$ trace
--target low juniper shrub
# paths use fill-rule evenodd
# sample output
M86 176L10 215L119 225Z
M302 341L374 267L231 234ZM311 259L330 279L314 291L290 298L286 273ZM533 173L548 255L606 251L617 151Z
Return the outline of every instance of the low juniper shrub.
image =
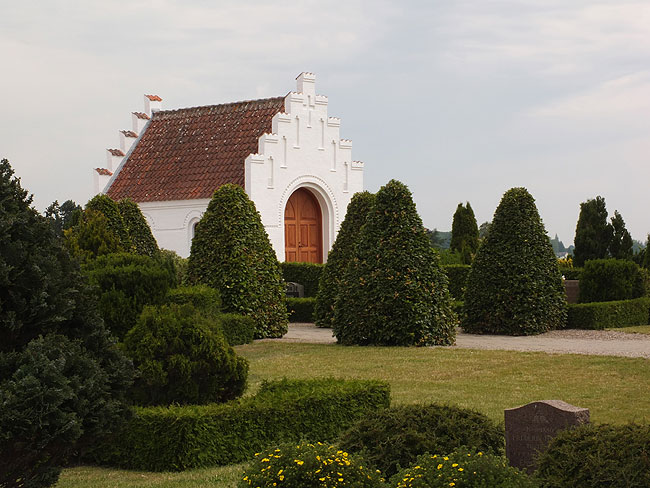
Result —
M242 479L237 487L242 488L256 487L261 488L273 488L277 487L290 488L352 487L359 488L381 488L384 484L380 473L370 467L361 456L348 454L334 446L318 442L316 443L287 444L269 448L256 454L254 459L248 466Z
M425 453L448 453L461 446L466 446L485 452L502 454L504 446L504 431L483 414L459 407L431 404L429 405L411 405L394 407L370 414L343 433L340 439L341 448L353 453L364 452L370 462L388 476L392 476L402 467L408 466L415 461L416 457Z
M552 440L547 449L538 460L538 469L535 474L541 488L579 487L604 488L619 486L629 488L647 488L650 484L650 425L640 425L632 424L615 426L587 424L574 429L563 431Z
M172 304L157 307L149 306L144 309L136 324L126 336L124 342L125 350L132 359L140 374L133 387L133 398L140 405L198 404L227 401L241 396L245 390L249 364L245 359L237 356L232 348L226 341L221 331L189 304L181 305Z
M524 472L509 466L505 457L464 448L460 448L449 455L426 454L418 457L415 463L407 468L401 470L391 478L390 486L396 488L533 488L537 486L533 480Z

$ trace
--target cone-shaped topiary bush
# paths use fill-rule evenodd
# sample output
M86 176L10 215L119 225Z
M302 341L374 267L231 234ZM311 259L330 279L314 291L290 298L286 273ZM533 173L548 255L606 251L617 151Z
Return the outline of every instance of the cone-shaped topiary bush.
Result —
M353 257L355 246L358 240L360 229L365 222L375 200L375 195L366 191L355 194L349 203L346 214L331 250L328 255L328 260L323 269L319 283L315 312L315 322L318 327L332 327L334 316L334 306L345 271L349 262Z
M108 220L108 227L118 238L122 247L125 251L130 252L132 245L125 223L116 202L106 195L102 194L98 194L86 203L86 209L89 209L103 213Z
M438 256L432 248L408 188L398 181L392 180L376 193L376 201L360 233L353 257L346 270L335 305L333 329L339 342L345 344L376 345L449 345L454 343L456 316L452 310L446 276L439 265Z
M136 324L126 336L124 342L125 350L132 358L140 374L132 388L134 400L140 405L199 404L228 401L239 396L245 391L249 362L235 354L218 327L190 304L181 305L171 304L157 307L153 306L145 307Z
M130 199L126 198L119 201L117 205L132 246L132 251L138 254L152 257L156 256L159 250L157 243L137 203Z
M525 188L513 188L506 192L495 212L489 235L479 249L468 278L465 296L465 318L462 325L465 332L519 335L537 334L565 326L567 317L567 303L561 276L553 250L533 198Z
M188 280L194 284L202 283L217 289L221 295L224 312L238 313L254 318L257 327L256 338L279 337L286 333L288 320L285 302L285 288L277 259L255 206L240 186L227 183L217 190L196 229L188 264Z

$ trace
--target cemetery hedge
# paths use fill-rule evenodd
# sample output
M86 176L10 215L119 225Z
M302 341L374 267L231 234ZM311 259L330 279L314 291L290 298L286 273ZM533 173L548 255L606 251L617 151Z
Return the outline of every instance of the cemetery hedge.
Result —
M580 280L583 269L582 267L568 267L560 266L559 268L561 273L565 280Z
M255 322L251 317L233 313L222 313L216 318L224 335L229 344L233 346L237 345L248 344L253 341L256 329Z
M594 488L608 488L616 486L623 486L627 488L647 488L650 484L650 425L627 424L619 426L589 424L560 432L550 443L546 451L542 453L538 461L538 468L535 474L541 488L585 487Z
M100 311L106 325L117 338L122 340L126 334L135 324L144 306L164 303L168 290L173 284L174 277L154 259L147 256L124 253L102 255L83 266L83 271L91 285L95 286L99 302Z
M220 328L189 304L180 305L171 304L159 306L146 306L134 326L126 335L124 342L124 350L132 359L139 374L136 378L132 390L132 396L138 405L201 404L227 401L241 396L245 390L248 372L248 361L238 356L227 342Z
M600 330L612 327L626 327L640 325L646 325L650 322L649 318L650 314L650 298L647 297L637 298L638 299L574 304L570 304L568 308L568 313L567 328L572 329L583 329Z
M199 467L234 464L248 460L257 452L272 444L282 442L297 442L303 440L332 441L345 429L371 412L388 407L390 400L389 384L376 381L330 379L311 380L285 380L263 383L258 393L254 396L223 404L136 408L134 416L123 430L115 435L93 453L92 460L110 466L151 471L177 471Z
M586 262L580 277L580 303L599 302L634 299L646 295L645 282L645 271L632 261L617 259L597 259Z
M461 446L495 454L503 454L505 442L503 428L494 424L489 418L479 412L454 406L429 404L427 405L410 405L394 407L369 414L355 424L341 435L339 444L342 449L354 453L363 451L369 461L387 477L395 474L399 469L414 462L417 456L428 452L446 454Z
M254 320L250 317L239 314L221 312L221 298L219 292L215 289L205 285L196 285L192 286L184 286L170 289L167 295L167 303L190 304L200 312L204 317L210 321L212 326L217 328L223 334L230 345L236 345L247 344L253 341L256 328Z
M280 265L283 277L285 282L295 282L304 285L304 298L315 297L318 291L319 281L324 268L324 264L297 262L281 262Z
M314 322L314 317L316 301L316 298L311 297L309 298L287 298L287 308L289 315L289 322Z
M222 300L223 311L252 317L257 327L256 338L279 337L286 333L288 321L285 300L285 286L275 252L272 248L258 212L242 187L234 184L224 184L215 192L202 218L196 227L188 263L188 282L192 284L205 284L219 290Z
M465 331L471 333L521 335L533 335L564 327L567 319L567 305L565 291L556 257L532 196L525 188L512 188L505 193L495 212L489 234L477 252L468 277L465 298L465 316L461 325Z
M318 287L317 299L315 313L315 322L318 327L333 327L335 310L335 305L349 261L353 258L361 228L366 221L368 215L375 201L375 195L366 191L354 193L346 210L346 214L331 250L328 255L328 259L323 269Z
M207 318L215 321L221 312L221 298L219 292L215 289L205 285L195 285L193 286L183 286L170 289L167 293L166 301L171 304L172 303L179 305L190 304L199 311Z

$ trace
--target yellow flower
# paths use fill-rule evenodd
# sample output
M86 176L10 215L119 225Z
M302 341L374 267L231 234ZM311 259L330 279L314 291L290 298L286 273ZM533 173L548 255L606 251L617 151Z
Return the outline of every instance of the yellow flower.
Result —
M458 471L461 472L465 469L462 468L458 468Z
M453 463L452 466L453 468L454 466L454 468L458 466L458 464L457 463Z
M443 466L443 464L438 464L437 469L440 470Z
M293 461L300 466L304 464L304 461L296 459Z

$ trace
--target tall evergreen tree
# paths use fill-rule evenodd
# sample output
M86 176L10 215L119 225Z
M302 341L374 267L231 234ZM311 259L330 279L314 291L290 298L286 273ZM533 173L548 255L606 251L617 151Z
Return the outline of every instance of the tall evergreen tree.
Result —
M598 195L595 199L591 199L580 204L580 214L577 224L574 242L575 247L573 255L574 266L578 267L582 267L585 261L592 259L602 259L608 257L608 251L613 232L612 226L607 221L608 215L604 198Z
M464 207L460 202L453 217L452 228L452 234L450 246L451 251L459 252L463 257L464 264L471 264L472 259L478 248L479 244L479 230L473 210L468 201Z
M441 269L436 251L432 248L417 211L410 192L404 184L393 179L376 193L376 199L365 224L361 228L354 255L346 270L335 305L333 329L338 341L344 344L377 345L449 345L454 343L456 318L452 310L446 275Z
M197 225L191 248L187 272L190 283L208 285L220 291L224 312L234 312L252 317L257 325L256 338L281 337L287 330L287 313L285 301L285 288L278 261L254 204L239 185L227 184L220 187L214 194L201 220Z
M489 333L519 335L532 335L561 327L565 324L567 315L566 297L558 264L549 239L532 197L525 188L513 188L505 193L495 213L489 235L478 251L468 277L465 295L465 318L462 325L464 330L471 333Z
M318 292L316 299L315 318L316 325L320 327L333 327L335 301L340 292L341 282L349 261L353 258L354 250L358 240L361 227L365 222L375 200L375 194L365 191L354 194L349 204L346 214L321 275Z
M66 200L61 206L56 200L45 210L45 216L51 219L51 223L57 236L62 237L65 230L69 229L79 221L82 211L82 207L71 200Z
M625 227L625 223L620 213L616 210L613 217L611 219L612 237L609 246L609 255L613 258L620 259L631 260L633 256L633 242L631 236Z
M132 365L117 348L104 326L91 292L79 273L78 264L71 259L48 219L42 216L31 206L32 198L22 189L7 160L1 160L0 169L0 487L35 487L50 486L56 482L62 466L73 452L86 449L96 443L98 436L115 431L129 414L125 399L133 374Z

